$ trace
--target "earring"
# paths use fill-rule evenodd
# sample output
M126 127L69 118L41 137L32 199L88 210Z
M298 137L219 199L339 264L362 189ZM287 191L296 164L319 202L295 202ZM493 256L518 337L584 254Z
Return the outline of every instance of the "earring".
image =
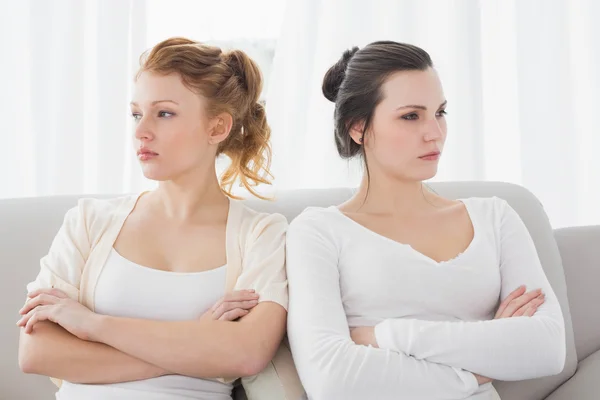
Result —
M364 137L361 137L359 140L360 143L363 143L364 139Z

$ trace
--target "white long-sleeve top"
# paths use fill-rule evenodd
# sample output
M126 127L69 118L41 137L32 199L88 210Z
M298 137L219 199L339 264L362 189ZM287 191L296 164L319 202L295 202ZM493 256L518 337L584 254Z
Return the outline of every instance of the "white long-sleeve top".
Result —
M494 398L495 391L490 383L479 387L473 373L501 380L521 380L561 373L566 355L564 322L559 303L543 271L530 235L516 212L503 200L495 198L462 198L473 225L474 237L467 249L451 261L437 262L412 248L371 231L346 216L335 207L307 209L291 223L287 238L287 265L289 292L288 336L298 373L310 400L416 399L441 400ZM545 302L532 317L518 317L493 320L500 301L521 285L526 285L528 291L541 288L546 296ZM350 338L350 327L374 326L379 348L356 345Z

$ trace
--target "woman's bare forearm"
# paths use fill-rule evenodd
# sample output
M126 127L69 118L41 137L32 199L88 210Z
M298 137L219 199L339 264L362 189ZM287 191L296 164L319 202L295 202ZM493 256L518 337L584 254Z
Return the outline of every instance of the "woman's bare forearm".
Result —
M209 318L185 321L162 321L104 316L99 316L91 326L93 340L107 344L135 357L160 366L177 374L201 378L240 377L255 375L265 368L274 355L285 333L286 310L280 305L272 302L264 302L254 307L251 312L239 321L234 322L213 320Z
M49 376L75 383L104 384L146 379L168 374L168 372L156 366L121 352L103 343L84 341L72 335L61 327L51 322L39 322L31 334L26 334L21 330L19 353L19 363L23 372Z

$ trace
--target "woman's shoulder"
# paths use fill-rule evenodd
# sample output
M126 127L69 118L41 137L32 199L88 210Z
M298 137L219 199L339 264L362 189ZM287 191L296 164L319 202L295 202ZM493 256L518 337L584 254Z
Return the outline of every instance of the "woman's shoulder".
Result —
M130 194L109 198L83 197L78 200L76 205L68 210L64 218L64 223L68 225L78 225L84 228L90 234L96 231L103 231L113 221L114 217L121 214L126 215L131 211L141 194Z
M132 210L141 194L140 192L135 194L129 194L116 197L106 198L84 197L79 199L76 206L70 210L71 213L75 213L81 216L87 221L111 219L116 213L124 212L128 214Z
M279 213L275 213L263 212L252 209L241 201L237 200L230 200L231 204L230 218L233 220L227 223L241 235L252 235L254 236L262 234L268 231L273 234L284 233L288 230L288 222L285 216Z
M475 212L487 214L494 214L501 213L509 206L507 201L499 197L495 196L491 196L489 197L471 197L459 199L468 208L470 212Z
M295 225L310 224L317 223L318 226L320 221L322 223L328 220L334 219L339 216L341 212L338 210L337 206L321 207L311 206L306 208L292 221L291 225Z
M294 232L317 233L322 237L336 236L332 234L340 224L346 218L336 206L332 206L328 207L306 207L290 224L289 231Z
M461 200L466 206L473 223L479 223L480 229L484 228L488 230L491 230L497 233L501 231L507 220L515 217L520 218L517 213L512 207L507 200L496 196L489 197L474 197L462 199Z
M141 196L140 192L135 194L129 194L116 197L104 198L85 197L78 200L77 207L81 208L83 212L91 214L111 214L122 209L132 208L136 201Z

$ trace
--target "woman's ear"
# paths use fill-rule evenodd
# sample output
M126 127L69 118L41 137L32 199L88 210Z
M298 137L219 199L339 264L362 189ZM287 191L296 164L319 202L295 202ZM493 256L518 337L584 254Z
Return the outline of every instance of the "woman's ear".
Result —
M363 145L365 133L364 132L364 126L365 126L364 122L358 122L353 125L350 129L349 133L352 138L355 142L356 143L360 145Z
M209 127L209 144L218 144L225 140L229 135L231 131L233 123L233 119L230 113L221 113L211 119Z

